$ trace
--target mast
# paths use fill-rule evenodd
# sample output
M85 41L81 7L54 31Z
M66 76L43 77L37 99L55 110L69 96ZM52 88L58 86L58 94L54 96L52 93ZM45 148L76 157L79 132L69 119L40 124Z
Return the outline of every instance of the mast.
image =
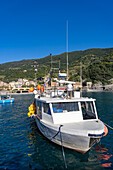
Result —
M59 74L60 72L60 56L59 58Z
M66 54L67 58L67 81L68 79L68 19L67 22L67 30L66 34L67 42L66 41L67 51L66 49L67 53L66 51L67 56Z
M80 78L81 90L81 98L82 96L82 62L80 62Z
M50 52L51 62L51 67L50 76L49 85L51 86L52 73L52 54Z
M51 60L51 72L52 70L52 54L50 52Z

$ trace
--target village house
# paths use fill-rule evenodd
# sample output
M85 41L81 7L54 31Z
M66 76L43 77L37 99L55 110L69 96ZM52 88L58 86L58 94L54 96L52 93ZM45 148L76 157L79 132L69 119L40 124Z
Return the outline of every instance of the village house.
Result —
M5 89L9 88L9 84L2 81L0 81L0 89Z

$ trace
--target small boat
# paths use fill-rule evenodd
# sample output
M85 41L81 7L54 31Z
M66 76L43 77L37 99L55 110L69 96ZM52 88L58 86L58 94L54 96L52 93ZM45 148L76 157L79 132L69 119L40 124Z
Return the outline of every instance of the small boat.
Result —
M99 142L101 138L107 135L108 131L107 127L104 124L98 117L95 103L95 99L92 98L80 97L80 92L78 92L74 91L72 96L72 91L69 90L71 86L71 85L68 86L66 94L59 96L60 95L53 97L53 93L50 97L42 96L38 95L36 91L37 90L34 90L35 98L34 103L29 107L29 111L28 116L34 118L36 122L37 126L42 134L48 139L52 142L61 146L63 145L63 147L71 149L81 153L85 153L95 144Z
M0 104L9 103L13 103L14 102L14 98L11 98L11 96L1 97L0 95Z

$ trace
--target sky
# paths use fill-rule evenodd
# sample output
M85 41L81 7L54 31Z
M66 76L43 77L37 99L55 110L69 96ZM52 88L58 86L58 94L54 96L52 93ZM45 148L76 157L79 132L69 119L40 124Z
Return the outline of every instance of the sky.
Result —
M36 59L48 56L50 54L55 55L63 53L68 50L69 52L73 51L84 50L92 48L106 48L113 47L113 0L0 0L0 64L5 62L18 61L25 59ZM68 23L68 30L67 27L67 21ZM66 35L68 31L68 36ZM66 47L68 43L68 48Z

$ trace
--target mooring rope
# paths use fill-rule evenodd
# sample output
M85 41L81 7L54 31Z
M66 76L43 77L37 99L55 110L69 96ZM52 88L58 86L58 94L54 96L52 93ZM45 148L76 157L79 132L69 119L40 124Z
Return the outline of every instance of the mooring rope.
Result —
M108 124L104 123L105 125L109 127L109 128L113 130L113 127L109 126Z
M59 128L58 132L53 136L51 140L54 138L60 133L60 137L62 149L62 153L65 165L66 170L67 168L67 166L65 156L63 145L62 137L61 130L60 130L63 125L60 125Z
M60 125L59 129L61 142L62 148L62 152L65 165L66 170L67 168L67 166L65 156L63 145L62 138L61 130L60 130L63 125Z
M51 140L55 138L60 132L59 130L51 139ZM62 124L61 126L63 126Z
M112 127L104 122L105 121L102 121L105 125L111 129L113 130L113 127ZM99 118L102 120L101 117Z

